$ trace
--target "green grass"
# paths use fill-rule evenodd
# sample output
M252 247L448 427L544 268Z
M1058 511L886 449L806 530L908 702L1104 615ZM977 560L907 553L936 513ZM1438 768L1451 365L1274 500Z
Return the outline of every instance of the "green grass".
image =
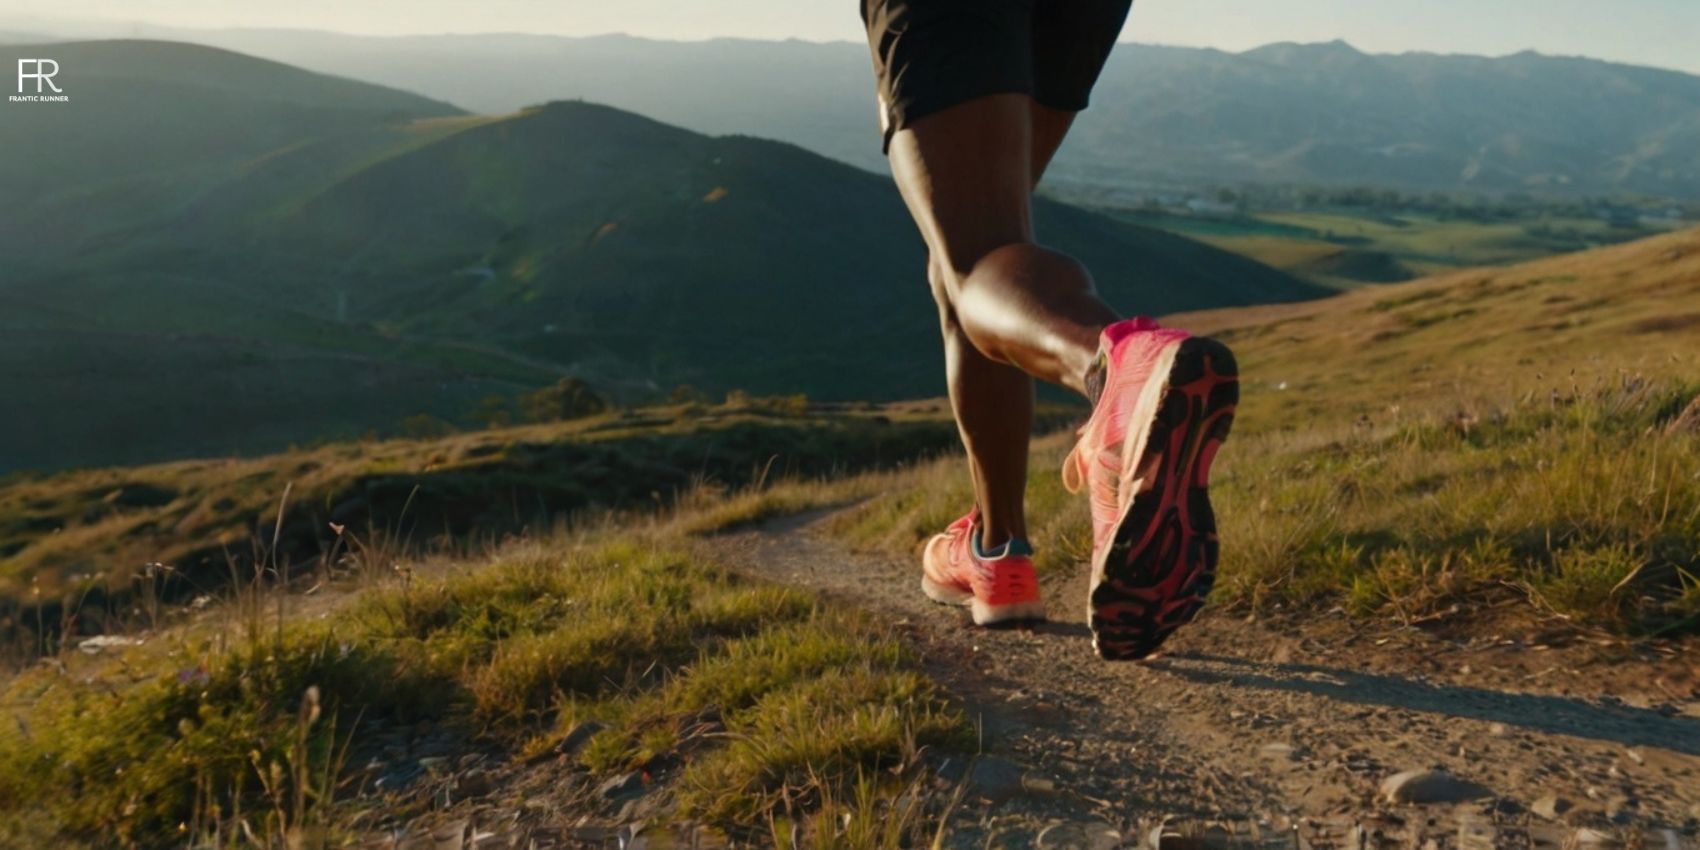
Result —
M1584 627L1641 635L1700 632L1700 437L1665 433L1664 426L1700 389L1681 382L1626 380L1565 397L1461 413L1416 409L1374 427L1334 424L1303 431L1265 428L1232 439L1220 457L1212 487L1224 547L1213 603L1239 610L1310 612L1341 605L1352 615L1413 620L1508 597L1524 600L1532 615L1555 614ZM907 553L958 516L972 502L965 467L954 457L901 473L875 496L833 520L834 532L859 547ZM1090 519L1083 499L1064 492L1057 471L1072 437L1060 435L1035 442L1028 486L1030 528L1041 573L1079 569L1090 553Z
M1226 553L1217 598L1257 609L1344 604L1353 614L1391 614L1407 620L1434 615L1457 603L1467 608L1510 594L1581 625L1631 633L1700 632L1692 584L1700 567L1700 447L1691 435L1665 435L1662 423L1697 392L1692 384L1634 384L1601 388L1553 403L1525 403L1503 411L1416 418L1407 422L1311 435L1265 434L1233 447L1216 492Z
M464 540L550 526L594 511L652 509L689 490L709 499L724 489L760 479L824 475L890 467L946 449L957 441L945 411L928 408L815 409L798 399L743 399L720 405L695 404L613 412L587 419L427 439L332 445L252 459L226 459L0 479L0 615L33 628L35 619L82 618L85 628L108 629L138 595L212 589L229 579L231 556L245 575L260 543L264 562L332 573L376 549L396 550L447 538ZM170 587L140 587L137 576L154 563L172 566ZM286 490L289 496L275 553L270 535Z
M1302 616L1339 606L1352 616L1417 620L1445 615L1467 629L1484 622L1475 609L1507 600L1525 617L1563 618L1579 627L1635 635L1700 633L1700 438L1663 427L1699 389L1693 382L1699 309L1692 281L1700 262L1693 232L1510 268L1476 270L1299 305L1176 316L1173 323L1217 336L1236 348L1242 371L1242 399L1234 431L1212 477L1224 553L1214 603L1239 610ZM908 554L972 504L966 468L949 458L881 483L873 497L833 521L835 531L855 546ZM1029 523L1042 572L1079 569L1091 551L1085 502L1062 491L1057 472L1072 438L1062 435L1035 441L1027 490Z
M571 758L587 769L590 786L601 776L636 769L677 797L681 816L749 831L780 815L817 823L823 810L835 823L846 802L871 793L884 807L913 782L921 747L969 747L967 723L897 641L860 615L825 606L801 591L749 583L665 547L629 542L521 546L486 565L431 581L409 579L367 592L324 619L272 616L261 605L232 622L179 631L130 651L121 661L67 675L43 667L13 679L2 696L17 721L0 730L0 795L14 811L11 840L156 844L224 834L243 821L268 840L314 843L347 840L351 815L376 805L405 816L407 800L362 798L344 767L375 757L385 732L421 722L522 759L549 751L580 722L595 719L608 727ZM223 633L244 635L226 646Z

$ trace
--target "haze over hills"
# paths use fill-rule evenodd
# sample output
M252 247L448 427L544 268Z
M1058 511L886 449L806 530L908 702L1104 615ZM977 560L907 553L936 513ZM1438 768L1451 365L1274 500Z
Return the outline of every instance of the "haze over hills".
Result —
M439 102L199 46L114 41L53 48L66 62L121 71L65 80L75 99L51 122L7 121L14 149L55 163L56 182L11 175L17 193L3 231L13 243L0 262L0 366L9 396L33 400L31 416L0 423L0 468L122 462L276 447L288 441L388 427L412 412L461 419L484 394L511 394L573 373L623 397L654 396L686 382L710 392L806 393L820 399L882 399L939 395L935 312L923 282L924 252L888 180L786 144L747 137L711 138L607 107L563 102L504 116L466 116ZM1041 236L1089 262L1111 301L1149 313L1315 297L1322 290L1218 249L1050 201L1036 209ZM215 96L243 102L241 128L205 105ZM126 62L177 69L171 75L122 74ZM121 420L87 421L90 406L125 411ZM181 136L200 146L194 156L179 155L170 143ZM220 82L203 90L181 81L204 76ZM60 134L78 141L55 151Z
M1093 99L1053 171L1059 180L1142 188L1247 182L1363 184L1421 190L1533 191L1578 194L1639 193L1700 200L1700 76L1592 60L1525 53L1499 58L1432 54L1370 55L1336 42L1310 45L1276 44L1243 53L1125 44L1113 55ZM747 133L784 140L863 167L881 168L867 49L860 44L725 40L670 42L615 36L584 38L520 35L483 35L374 38L308 31L246 30L159 30L171 37L225 46L311 68L419 91L477 112L503 112L548 100L582 98L606 102L708 134Z

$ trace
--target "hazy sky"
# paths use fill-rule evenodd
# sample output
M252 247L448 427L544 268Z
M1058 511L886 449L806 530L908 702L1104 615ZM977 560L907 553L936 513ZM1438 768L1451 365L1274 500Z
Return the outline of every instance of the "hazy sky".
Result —
M1240 49L1274 41L1324 41L1341 37L1372 53L1419 50L1499 55L1530 48L1549 53L1583 55L1700 72L1700 0L1137 0L1123 40ZM372 34L463 32L528 32L578 35L620 32L657 38L686 39L732 36L768 39L860 40L857 0L0 0L0 29L20 30L67 18L198 27L295 27Z

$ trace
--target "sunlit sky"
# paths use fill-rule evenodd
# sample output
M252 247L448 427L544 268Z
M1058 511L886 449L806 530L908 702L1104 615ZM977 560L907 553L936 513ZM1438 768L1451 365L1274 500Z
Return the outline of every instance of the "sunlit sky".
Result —
M1423 51L1501 55L1531 48L1546 53L1586 56L1700 72L1700 0L1168 0L1137 0L1122 40L1240 50L1275 41L1324 41L1341 38L1368 52ZM764 39L860 40L857 0L0 0L0 30L41 30L63 21L106 22L131 21L198 28L273 27L318 29L367 34L518 32L584 35L618 32L654 38L692 40L728 36Z

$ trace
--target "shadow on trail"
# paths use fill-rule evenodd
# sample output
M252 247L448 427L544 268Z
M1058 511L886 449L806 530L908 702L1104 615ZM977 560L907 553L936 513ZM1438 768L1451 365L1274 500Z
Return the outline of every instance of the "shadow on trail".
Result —
M1082 639L1090 641L1092 634L1089 627L1085 623L1069 622L1060 622L1052 620L1047 620L1025 625L1037 634L1054 636L1071 639Z
M1147 662L1147 667L1201 683L1297 692L1358 704L1380 706L1497 722L1543 732L1636 746L1660 748L1690 755L1700 755L1700 719L1667 716L1652 710L1590 702L1578 698L1504 692L1470 687L1432 684L1401 677L1314 665L1265 663L1230 657L1180 652Z

